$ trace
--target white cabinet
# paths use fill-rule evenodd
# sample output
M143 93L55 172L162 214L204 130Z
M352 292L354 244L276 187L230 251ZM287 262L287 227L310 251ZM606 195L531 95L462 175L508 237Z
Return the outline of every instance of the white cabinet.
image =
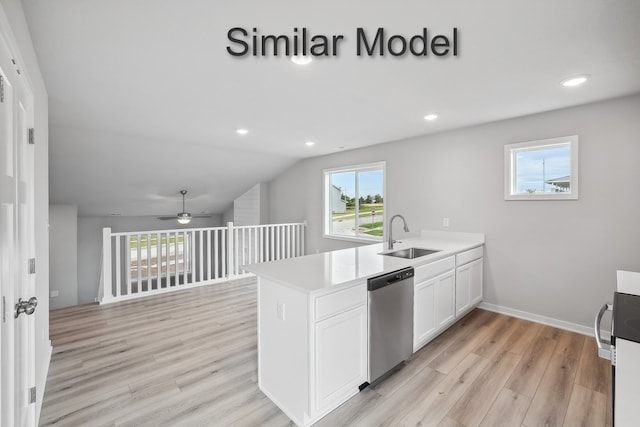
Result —
M482 301L483 295L483 258L478 258L456 268L456 316L460 316L471 310L475 306Z
M451 323L455 317L454 301L455 279L455 272L453 269L441 275L415 285L414 304L414 351L416 351L428 342Z
M286 413L299 426L309 426L359 392L359 386L368 380L368 323L366 282L317 296L261 277L258 282L258 376L260 389Z
M366 305L362 305L315 323L315 338L313 354L315 357L313 375L313 395L314 404L312 408L312 413L320 413L333 409L356 391L360 385L366 381L367 373L367 312Z
M415 352L443 330L455 319L455 260L453 256L439 261L416 268L414 279L414 329L413 346Z

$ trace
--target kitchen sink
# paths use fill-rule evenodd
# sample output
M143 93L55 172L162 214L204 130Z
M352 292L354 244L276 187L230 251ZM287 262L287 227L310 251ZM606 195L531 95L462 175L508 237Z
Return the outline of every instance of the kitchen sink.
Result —
M381 255L391 256L408 259L412 259L432 254L441 251L439 250L425 249L421 248L417 248L411 247L413 248L409 248L386 253L382 253Z

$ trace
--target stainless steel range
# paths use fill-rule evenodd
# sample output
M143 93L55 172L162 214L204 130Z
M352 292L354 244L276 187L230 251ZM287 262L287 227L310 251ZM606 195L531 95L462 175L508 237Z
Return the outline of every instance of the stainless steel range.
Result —
M621 284L621 274L618 275L618 289L626 292L614 292L613 304L606 304L600 309L595 321L595 332L599 356L611 361L612 367L613 389L613 425L619 427L638 426L638 406L640 402L640 295L627 292L636 292L636 288L629 285L628 279L634 279L626 272L621 272L627 275ZM611 340L607 341L601 337L601 321L606 311L612 311L611 332ZM636 273L638 281L640 284L640 273Z

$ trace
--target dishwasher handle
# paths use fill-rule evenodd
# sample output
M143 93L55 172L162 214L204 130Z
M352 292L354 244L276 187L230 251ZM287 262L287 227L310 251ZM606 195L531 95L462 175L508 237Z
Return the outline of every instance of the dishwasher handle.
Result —
M611 360L612 353L611 348L611 342L608 340L602 338L601 333L601 322L602 318L607 311L612 311L612 304L607 303L602 306L595 319L594 325L596 342L598 349L598 356L607 360Z
M374 291L381 288L400 282L414 278L414 269L411 267L400 270L372 278L368 279L367 287L368 291Z

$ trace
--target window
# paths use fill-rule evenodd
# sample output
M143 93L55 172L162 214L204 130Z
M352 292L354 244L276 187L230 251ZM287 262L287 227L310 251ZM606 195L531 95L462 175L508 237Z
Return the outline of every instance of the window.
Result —
M504 151L505 161L505 200L535 200L578 199L578 135L505 145Z
M324 186L325 198L324 208L325 224L324 237L363 241L382 241L384 232L385 162L371 164L324 170L325 182Z

